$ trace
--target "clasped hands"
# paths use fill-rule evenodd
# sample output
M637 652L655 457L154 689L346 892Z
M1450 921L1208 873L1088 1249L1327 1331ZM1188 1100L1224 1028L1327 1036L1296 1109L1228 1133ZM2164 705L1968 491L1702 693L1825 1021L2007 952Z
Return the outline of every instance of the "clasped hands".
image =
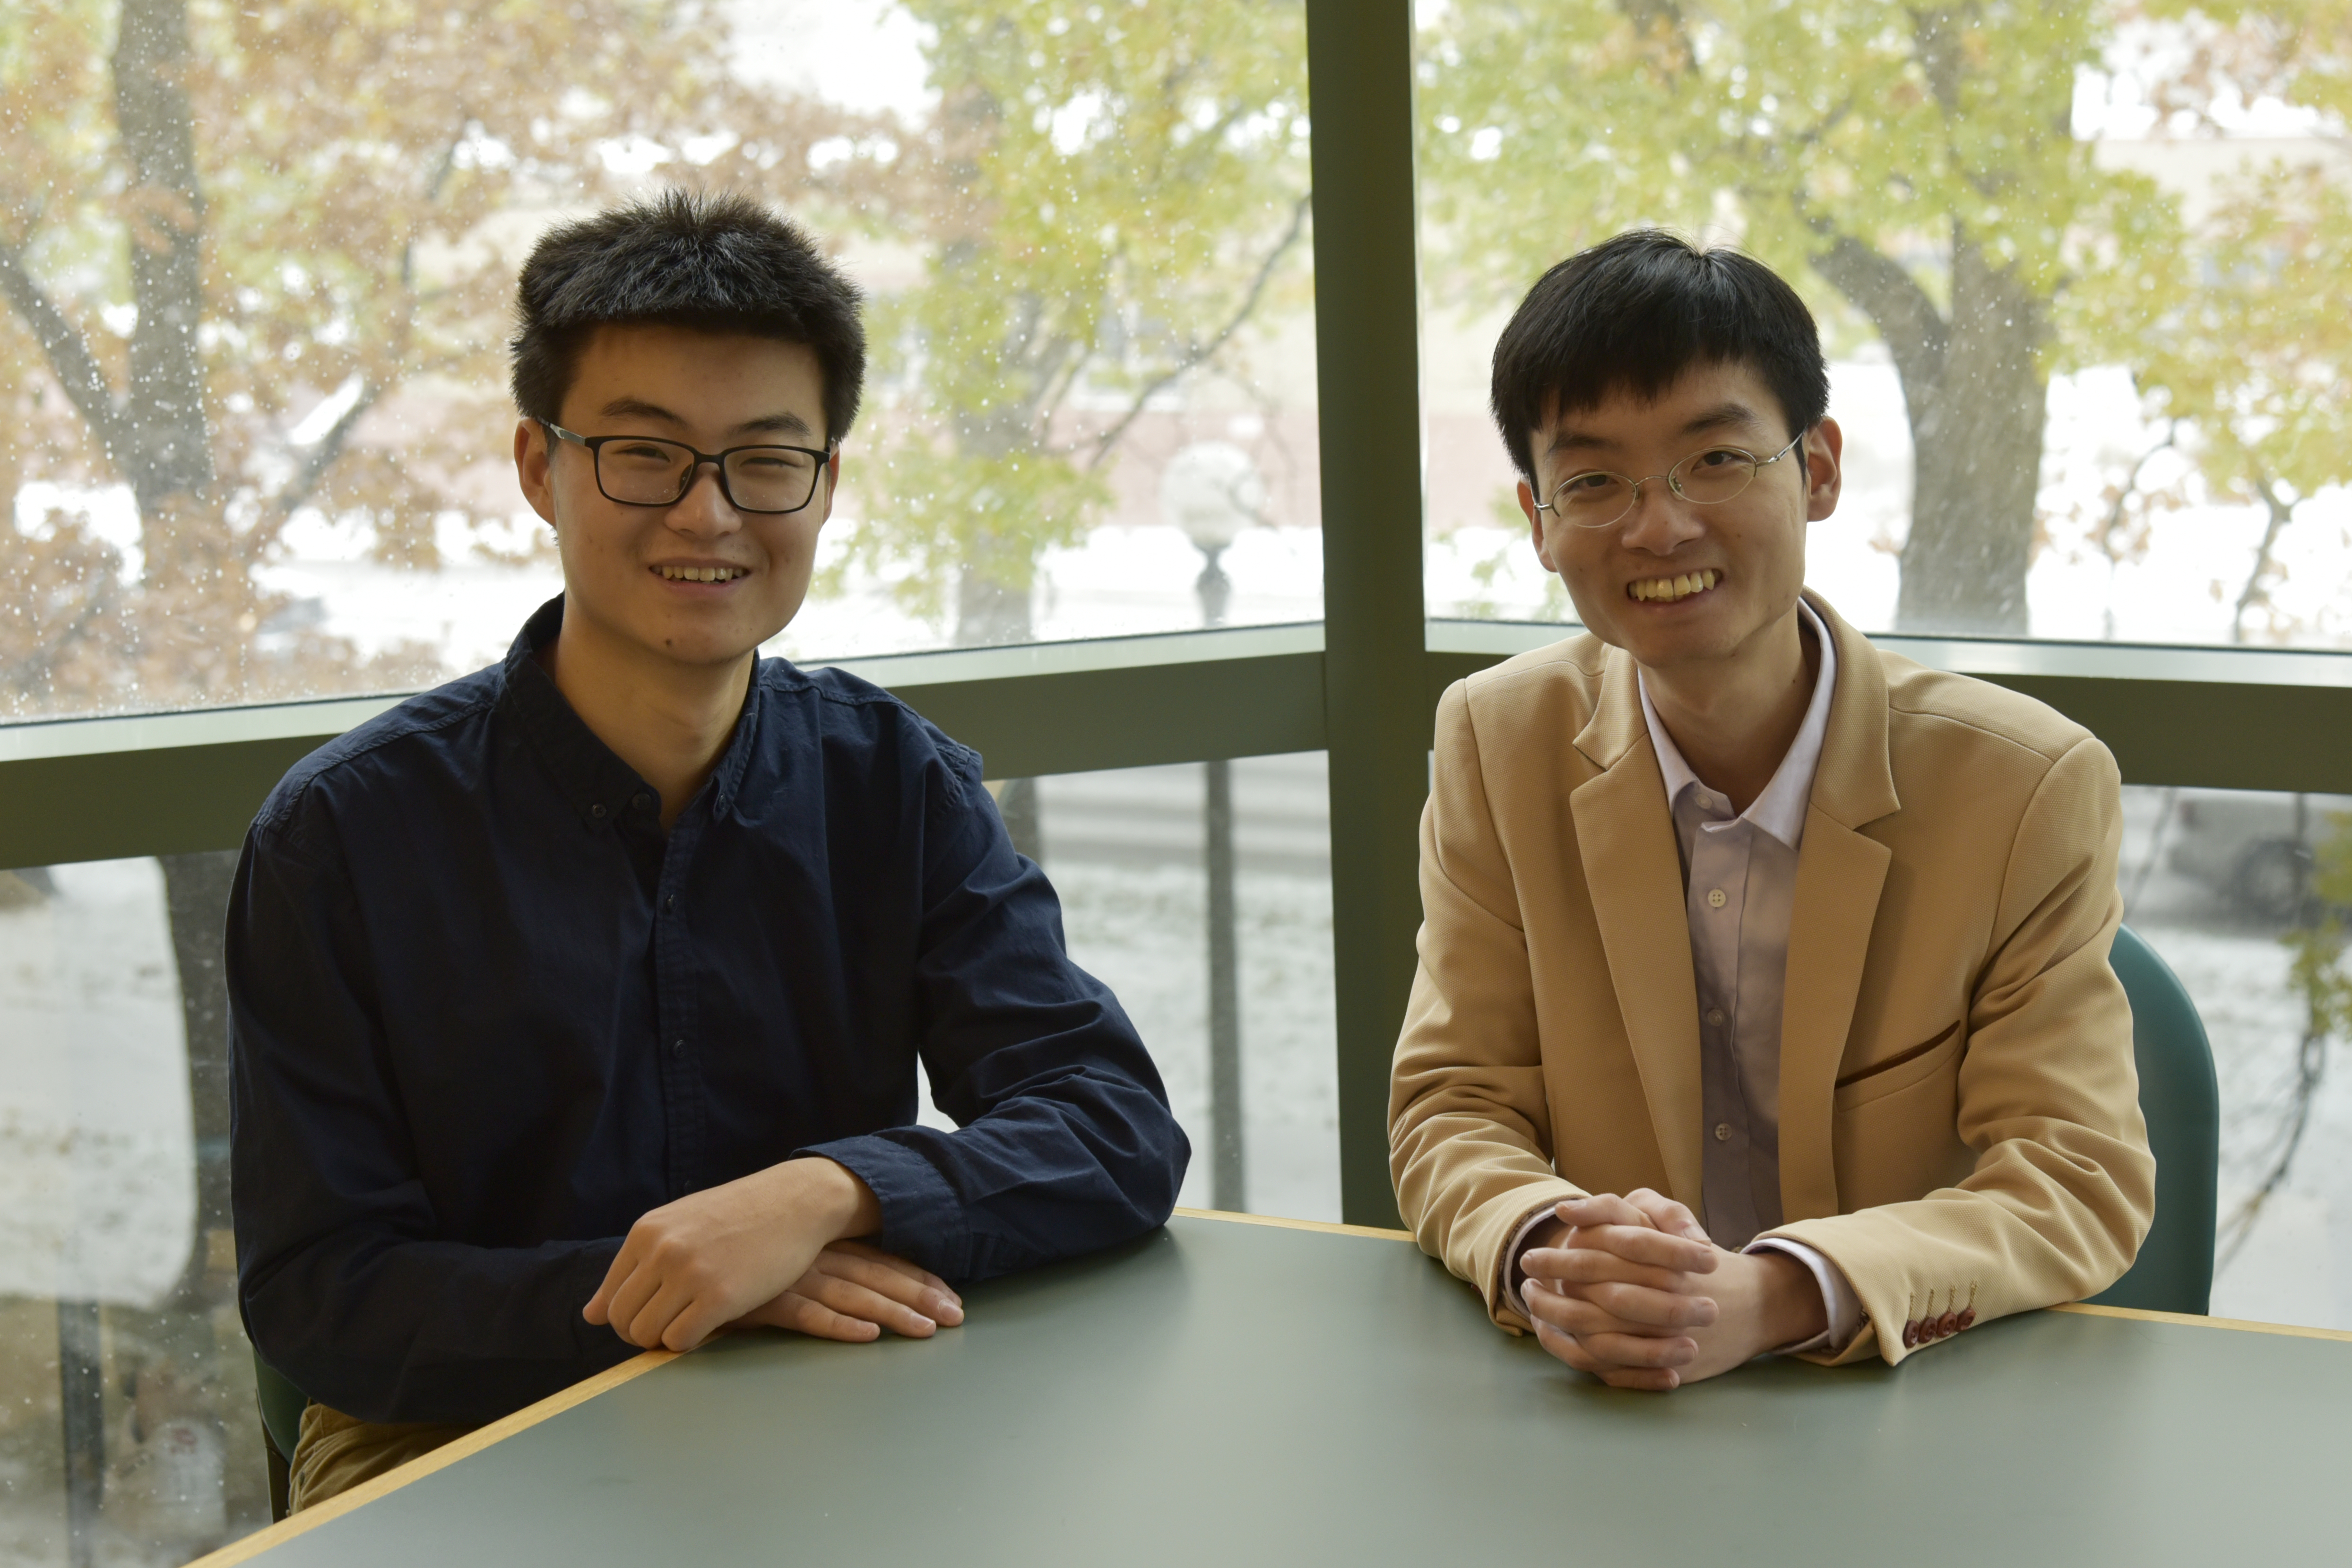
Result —
M1541 1344L1557 1358L1616 1387L1662 1391L1721 1373L1776 1347L1802 1342L1826 1327L1826 1310L1812 1274L1795 1259L1780 1252L1735 1253L1715 1246L1686 1207L1646 1188L1622 1196L1605 1194L1560 1203L1521 1255L1524 1299Z
M846 1237L870 1234L880 1226L880 1208L865 1184L834 1161L812 1157L789 1161L651 1210L635 1222L583 1315L590 1323L609 1325L623 1340L645 1349L692 1350L724 1326L770 1326L850 1342L877 1340L885 1328L907 1337L924 1337L963 1321L961 1300L941 1279L905 1260Z

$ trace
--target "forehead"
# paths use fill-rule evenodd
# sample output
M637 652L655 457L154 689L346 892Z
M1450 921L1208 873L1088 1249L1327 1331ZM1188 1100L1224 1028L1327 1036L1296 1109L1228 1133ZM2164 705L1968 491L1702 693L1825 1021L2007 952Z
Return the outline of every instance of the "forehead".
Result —
M1671 447L1678 458L1684 447L1718 439L1780 444L1786 419L1778 399L1755 367L1740 362L1694 366L1652 397L1625 385L1616 386L1590 406L1563 410L1557 395L1546 398L1542 425L1531 433L1533 453L1538 461L1591 459Z
M726 425L782 413L798 415L814 429L822 429L823 375L814 351L807 344L744 333L716 332L661 322L599 326L582 344L563 402L566 416L586 419L614 399L627 398L673 410L688 422Z

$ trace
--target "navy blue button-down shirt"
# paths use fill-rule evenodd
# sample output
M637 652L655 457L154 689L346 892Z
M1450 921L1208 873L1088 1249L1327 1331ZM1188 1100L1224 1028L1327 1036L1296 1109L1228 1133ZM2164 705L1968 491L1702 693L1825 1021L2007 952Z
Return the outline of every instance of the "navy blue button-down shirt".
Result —
M632 1224L650 1208L803 1152L834 1158L873 1189L884 1220L872 1243L958 1281L975 1279L1115 1244L1165 1222L1190 1156L1152 1062L1115 998L1066 956L1056 899L1040 869L1015 852L981 782L981 761L882 690L845 674L761 661L734 734L708 784L665 836L656 793L578 720L533 655L560 627L561 599L536 613L503 663L409 700L310 755L274 790L249 833L229 913L235 1221L245 1322L260 1353L318 1401L369 1420L490 1420L635 1352L580 1314ZM955 1133L914 1125L919 1058Z

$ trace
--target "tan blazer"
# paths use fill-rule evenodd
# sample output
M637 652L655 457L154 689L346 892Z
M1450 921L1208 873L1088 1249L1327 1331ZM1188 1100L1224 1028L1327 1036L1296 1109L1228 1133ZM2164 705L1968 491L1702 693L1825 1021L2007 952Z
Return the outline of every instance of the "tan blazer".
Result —
M1783 1235L1820 1249L1853 1282L1870 1325L1835 1359L1903 1359L1905 1323L1972 1308L1977 1321L2096 1293L2128 1268L2154 1213L2154 1165L2139 1109L2126 1000L2107 960L2118 920L2119 776L2109 752L2085 731L2032 700L1879 651L1809 593L1836 642L1836 684L1799 858L1784 998L1779 1121ZM1391 1103L1391 1170L1403 1215L1424 1249L1482 1289L1498 1324L1525 1328L1501 1295L1502 1253L1525 1218L1566 1195L1652 1187L1703 1212L1701 1064L1696 988L1676 842L1630 657L1587 634L1517 658L1449 688L1437 712L1433 789L1422 822L1420 963L1395 1059Z

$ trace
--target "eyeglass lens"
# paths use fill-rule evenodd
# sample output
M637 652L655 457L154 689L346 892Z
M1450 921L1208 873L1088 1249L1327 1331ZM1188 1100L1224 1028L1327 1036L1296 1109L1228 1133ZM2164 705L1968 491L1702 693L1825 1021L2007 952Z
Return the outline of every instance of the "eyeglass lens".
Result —
M606 443L596 449L599 485L609 499L631 504L667 505L681 499L693 481L698 459L689 447L651 438ZM778 512L798 510L812 499L820 464L811 454L787 447L748 447L728 453L723 463L724 486L733 504L746 510Z
M1716 448L1696 453L1678 463L1665 479L1677 494L1696 504L1716 504L1731 500L1747 488L1759 465L1753 456L1735 448ZM1630 512L1636 500L1636 483L1623 476L1592 470L1564 479L1555 493L1554 503L1564 518L1580 526L1602 527L1614 523Z

